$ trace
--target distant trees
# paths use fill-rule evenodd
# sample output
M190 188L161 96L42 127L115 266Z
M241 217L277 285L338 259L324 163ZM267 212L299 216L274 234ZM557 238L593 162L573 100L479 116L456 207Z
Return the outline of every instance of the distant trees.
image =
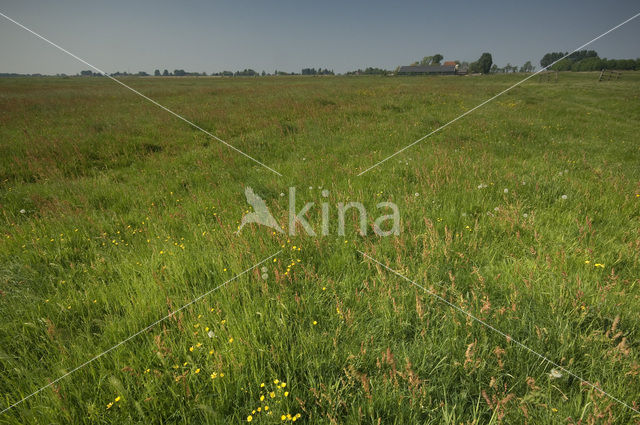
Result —
M371 67L367 67L365 70L359 69L355 71L350 71L345 74L347 75L387 75L391 73L391 71L379 68Z
M169 76L169 73L167 69L164 69L163 73L161 74L164 76Z
M552 52L550 53L546 53L540 61L540 65L544 68L549 66L550 65L554 62L562 58L566 53L558 52Z
M531 61L527 61L520 69L520 72L524 72L527 73L533 72L535 68L532 64Z
M441 62L444 57L440 54L439 53L432 56L426 56L420 61L415 63L417 66L417 64L425 66L431 65L433 66L440 65Z
M640 59L619 59L621 60L600 58L595 50L581 50L570 54L561 52L553 52L545 54L540 61L541 65L557 71L597 71L602 69L621 70L640 70ZM566 58L562 59L565 55Z
M161 74L160 70L158 69L157 68L154 72L154 76L160 76Z
M470 72L475 73L479 73L488 74L490 71L493 63L491 54L484 52L481 56L477 61L471 63L469 67Z
M300 71L302 75L334 75L334 74L333 70L324 69L318 68L317 70L314 68L304 68Z

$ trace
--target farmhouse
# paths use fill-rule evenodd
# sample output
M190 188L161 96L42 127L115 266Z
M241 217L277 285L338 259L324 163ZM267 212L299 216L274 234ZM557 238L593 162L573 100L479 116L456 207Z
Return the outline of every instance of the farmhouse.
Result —
M467 74L466 69L460 69L458 65L454 63L452 64L449 62L445 62L445 65L433 65L427 66L421 65L401 66L397 73L399 75L463 75Z

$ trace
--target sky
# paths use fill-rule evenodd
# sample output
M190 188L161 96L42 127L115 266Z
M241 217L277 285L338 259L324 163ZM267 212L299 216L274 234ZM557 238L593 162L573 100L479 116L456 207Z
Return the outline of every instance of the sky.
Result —
M328 68L340 73L366 67L393 69L400 65L407 65L425 56L441 53L447 60L474 61L484 52L490 52L498 65L521 65L528 60L538 67L541 56L550 51L571 51L640 11L639 0L509 1L379 1L375 0L267 1L233 0L229 1L67 0L0 0L0 12L19 22L106 72L125 71L129 72L183 69L194 72L215 72L250 68L256 70L298 72L305 67ZM88 67L0 16L0 72L58 74L76 74ZM621 28L590 45L602 58L640 58L640 16Z

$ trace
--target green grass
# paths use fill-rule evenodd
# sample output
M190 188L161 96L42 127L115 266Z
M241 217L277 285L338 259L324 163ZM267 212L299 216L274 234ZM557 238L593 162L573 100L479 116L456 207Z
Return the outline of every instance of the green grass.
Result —
M267 262L267 279L257 267L1 415L0 423L234 423L253 417L253 423L280 423L282 414L298 415L303 423L547 424L640 423L640 416L568 375L552 380L549 364L360 255L361 250L630 405L640 409L640 166L640 74L626 73L620 81L597 83L597 74L562 73L558 83L541 83L535 78L359 178L358 173L522 78L519 74L479 77L183 78L132 78L122 80L283 174L279 177L105 78L0 79L0 410L18 401L124 339L281 249L276 262ZM320 234L321 187L330 191L331 235L313 238L303 234L289 238L253 224L236 233L242 214L250 209L243 194L247 185L263 197L281 224L288 219L288 186L296 186L298 206L315 201L308 219ZM346 237L337 236L337 202L361 201L370 212L369 225L384 212L376 210L377 202L394 201L401 211L401 234L397 237L359 236L354 216L348 215Z

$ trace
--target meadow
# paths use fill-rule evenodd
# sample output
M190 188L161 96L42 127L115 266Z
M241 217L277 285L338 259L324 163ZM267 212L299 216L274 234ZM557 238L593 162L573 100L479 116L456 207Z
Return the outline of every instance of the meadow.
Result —
M521 79L520 74L473 77L393 77L123 78L124 82L283 174L274 174L106 78L0 78L0 416L0 424L82 423L107 424L327 423L332 424L640 424L640 342L640 74L630 72L617 81L597 83L597 73L561 73L557 82L529 81L360 177L358 173ZM327 236L287 235L253 224L236 233L243 214L251 211L243 192L251 186L283 226L288 220L288 187L296 187L298 206L315 201L307 219L318 230L323 202L330 203L331 231ZM371 231L378 202L396 202L401 213L401 233L382 238ZM369 211L367 236L360 235L355 210L348 215L346 236L337 235L336 203L361 201ZM359 250L575 374L568 374L361 254ZM117 344L206 293L203 297L122 344ZM578 380L577 376L605 390L622 404Z

